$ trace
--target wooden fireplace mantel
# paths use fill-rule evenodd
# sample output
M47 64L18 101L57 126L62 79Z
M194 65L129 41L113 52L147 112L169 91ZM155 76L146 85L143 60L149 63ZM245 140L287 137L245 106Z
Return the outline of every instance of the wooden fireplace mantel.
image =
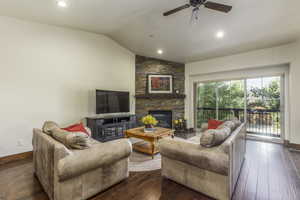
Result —
M137 99L183 99L187 96L184 94L139 94L134 97Z

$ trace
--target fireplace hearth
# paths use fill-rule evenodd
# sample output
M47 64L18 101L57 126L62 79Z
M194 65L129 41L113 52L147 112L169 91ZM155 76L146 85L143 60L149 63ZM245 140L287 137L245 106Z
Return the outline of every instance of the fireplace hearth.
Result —
M170 110L151 110L150 109L149 114L153 116L157 119L159 123L158 122L157 126L165 128L172 128L172 111Z

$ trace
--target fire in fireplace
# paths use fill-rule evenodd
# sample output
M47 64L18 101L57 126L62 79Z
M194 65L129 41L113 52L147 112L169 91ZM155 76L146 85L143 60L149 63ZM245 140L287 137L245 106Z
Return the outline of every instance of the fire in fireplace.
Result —
M150 109L149 114L153 116L157 119L159 123L158 122L157 126L165 128L172 128L172 111L170 110L151 110Z

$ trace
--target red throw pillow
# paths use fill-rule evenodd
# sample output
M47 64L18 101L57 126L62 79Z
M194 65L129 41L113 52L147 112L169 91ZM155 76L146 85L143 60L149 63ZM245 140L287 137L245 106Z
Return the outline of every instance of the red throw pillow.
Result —
M75 124L65 128L62 128L62 129L67 131L70 132L82 132L88 135L89 137L89 135L88 131L87 131L82 123L78 123L80 124Z
M222 122L224 121L221 121L212 119L208 121L208 129L217 129L218 127L219 126L224 123Z

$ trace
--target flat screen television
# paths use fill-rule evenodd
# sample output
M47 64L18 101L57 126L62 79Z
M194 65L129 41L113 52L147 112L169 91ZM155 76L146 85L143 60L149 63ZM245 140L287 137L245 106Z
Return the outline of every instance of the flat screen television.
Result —
M117 113L128 113L130 110L130 101L129 92L112 91L100 90L96 90L96 114L100 114Z

